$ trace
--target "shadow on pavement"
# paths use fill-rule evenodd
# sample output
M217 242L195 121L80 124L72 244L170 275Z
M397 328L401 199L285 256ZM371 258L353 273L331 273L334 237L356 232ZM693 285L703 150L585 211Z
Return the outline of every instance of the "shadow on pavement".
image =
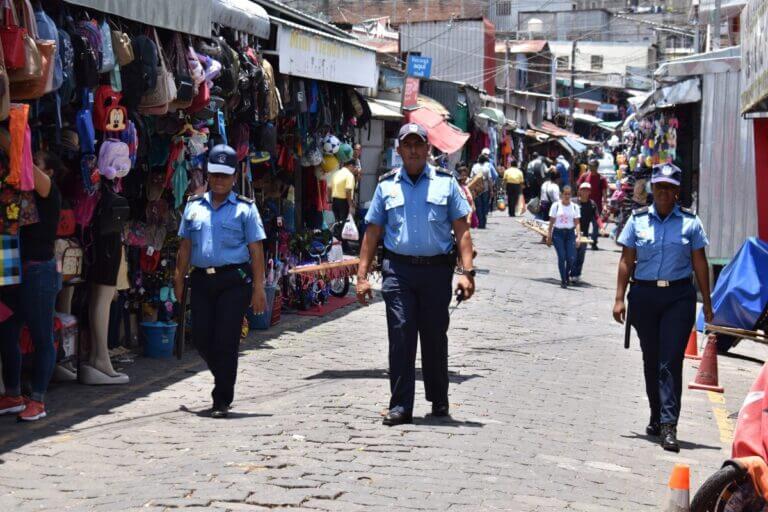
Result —
M328 379L389 379L388 371L384 369L354 369L352 370L325 370L319 373L306 377L305 380ZM460 374L449 370L449 382L459 384L475 378L481 378L482 376L475 374ZM416 375L416 380L423 380L422 371L417 368Z
M413 420L413 424L417 425L438 426L482 428L485 426L483 423L475 421L466 421L458 420L452 417L435 417L429 414L422 418L414 417Z
M262 417L272 417L272 414L256 413L252 413L235 410L230 410L226 419L238 419ZM205 418L210 418L211 409L207 408L199 410L192 410L183 405L179 407L179 411Z
M679 445L682 450L721 450L721 446L702 445L704 444L694 443L680 439L679 440ZM650 436L644 433L632 432L632 435L621 435L622 438L629 439L638 439L647 441L653 444L659 444L659 438L654 436Z
M718 356L727 358L734 359L751 362L755 363L761 366L765 364L765 361L757 358L746 355L730 352L724 353L718 353Z

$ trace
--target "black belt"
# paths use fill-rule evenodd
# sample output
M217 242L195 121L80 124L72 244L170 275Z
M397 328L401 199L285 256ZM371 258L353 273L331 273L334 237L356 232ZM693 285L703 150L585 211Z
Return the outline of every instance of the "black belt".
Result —
M235 270L243 267L249 264L248 262L237 264L231 264L215 267L196 267L192 272L198 272L203 273L208 275L212 275L224 272L230 270Z
M692 283L690 278L685 278L683 279L675 280L671 281L661 280L633 280L630 282L634 285L650 287L663 288L680 286Z
M404 263L423 266L434 265L455 265L457 261L457 257L456 253L452 253L432 256L416 256L402 255L391 251L385 248L384 251L384 258L394 261Z

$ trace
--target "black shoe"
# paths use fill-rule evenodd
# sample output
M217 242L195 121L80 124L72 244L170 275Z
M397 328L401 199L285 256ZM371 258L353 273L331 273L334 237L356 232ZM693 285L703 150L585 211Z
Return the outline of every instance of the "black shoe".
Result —
M218 404L214 404L211 410L211 417L218 419L227 418L229 411L229 406Z
M432 417L449 417L450 415L449 408L449 404L445 403L436 403L432 405Z
M674 424L668 423L670 424L663 424L660 426L661 432L661 445L664 450L677 453L680 449L677 438L676 427Z
M565 282L561 282L561 288L565 289L568 288L568 284Z
M412 423L412 414L405 411L403 407L397 406L390 410L383 420L383 424L387 426L394 426L404 424L408 424Z
M594 243L591 248L595 251L599 250L598 244Z
M646 435L654 437L659 437L661 433L661 428L659 422L651 420L646 428Z

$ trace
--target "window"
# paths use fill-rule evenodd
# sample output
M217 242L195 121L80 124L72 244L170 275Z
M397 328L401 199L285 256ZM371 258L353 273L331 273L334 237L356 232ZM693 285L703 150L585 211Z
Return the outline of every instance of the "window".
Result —
M562 57L557 57L557 61L556 65L557 69L567 69L569 68L569 64L570 58L567 56L560 56Z
M591 58L591 69L594 70L602 70L603 68L603 56L601 55L592 55Z
M512 2L508 0L506 1L499 1L496 6L496 14L499 16L507 16L511 15L511 6Z

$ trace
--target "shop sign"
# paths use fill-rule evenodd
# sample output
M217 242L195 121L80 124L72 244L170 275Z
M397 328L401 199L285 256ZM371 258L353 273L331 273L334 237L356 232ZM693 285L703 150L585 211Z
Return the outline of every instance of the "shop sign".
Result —
M418 104L420 84L420 78L410 77L405 77L405 82L402 106L403 110L408 110L417 108Z
M431 75L432 58L412 55L408 56L407 75L410 76L422 79L429 79Z
M277 50L280 60L280 72L289 75L363 87L374 88L377 82L376 52L339 39L289 27L280 24L277 39Z
M744 114L758 110L768 110L768 108L761 108L760 103L768 99L768 3L763 0L749 0L741 14L741 49L742 53L741 74L741 113Z

